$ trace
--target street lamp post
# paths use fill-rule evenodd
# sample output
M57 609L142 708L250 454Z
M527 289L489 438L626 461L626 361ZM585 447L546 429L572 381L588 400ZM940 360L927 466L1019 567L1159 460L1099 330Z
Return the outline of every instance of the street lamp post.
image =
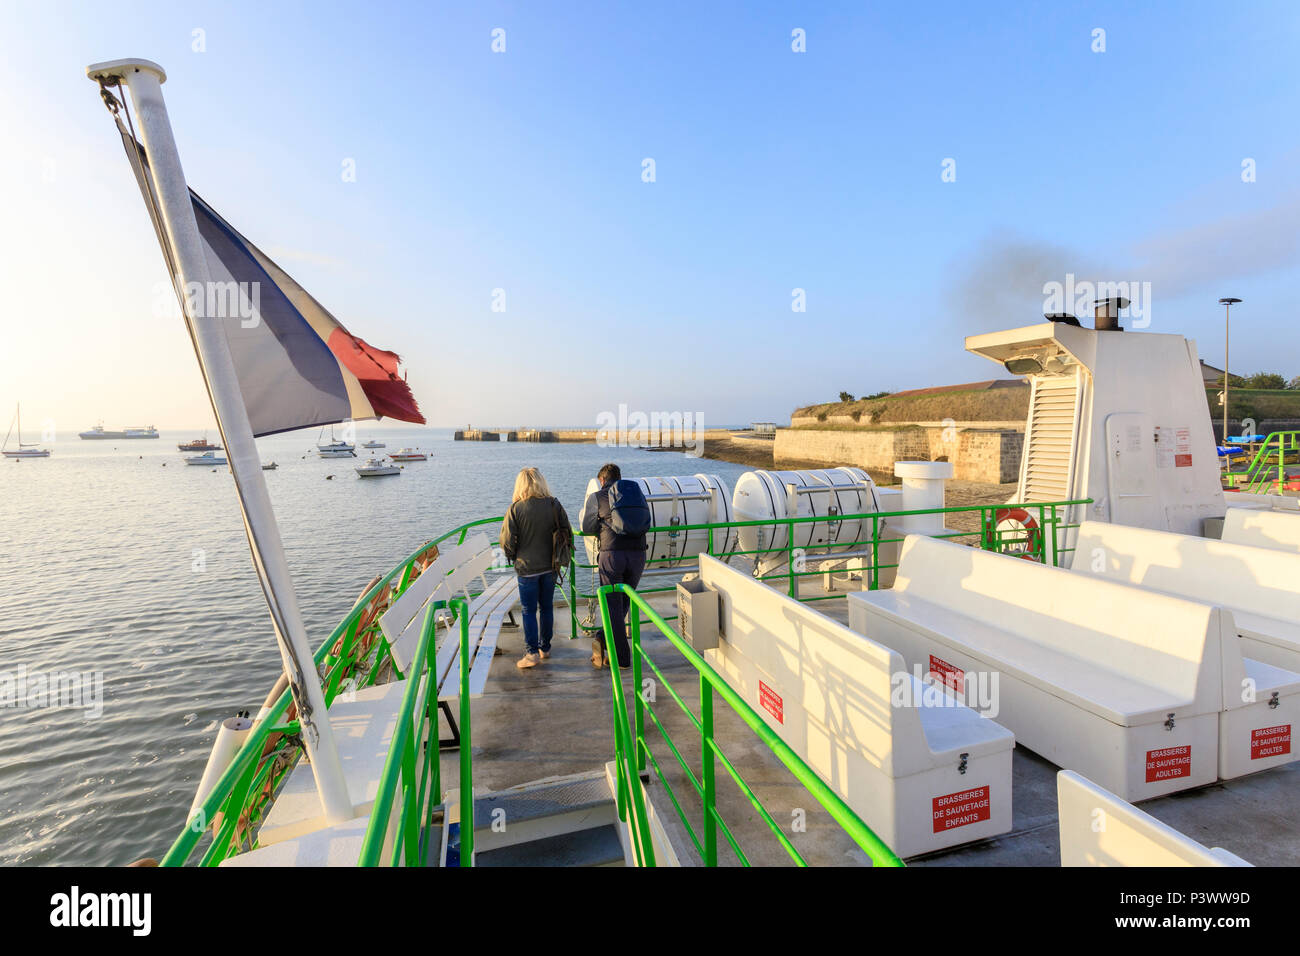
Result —
M1222 440L1225 446L1228 444L1228 424L1229 374L1229 332L1230 310L1231 304L1238 303L1243 300L1232 297L1219 298L1219 303L1225 305L1225 344L1223 410L1223 427Z

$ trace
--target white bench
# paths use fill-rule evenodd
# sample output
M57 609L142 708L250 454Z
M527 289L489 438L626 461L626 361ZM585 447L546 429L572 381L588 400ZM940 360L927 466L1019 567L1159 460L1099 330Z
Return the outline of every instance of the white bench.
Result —
M1229 507L1225 516L1221 538L1224 542L1300 554L1300 512L1288 512Z
M337 699L329 711L329 719L355 815L368 816L371 812L397 724L397 719L406 685L403 680L367 688ZM264 847L300 838L328 828L311 768L305 759L301 759L289 774L258 832L258 845ZM345 828L351 839L365 834ZM322 848L316 845L313 858L320 858Z
M997 680L996 719L1014 732L1018 742L1062 767L1079 770L1129 800L1141 800L1217 780L1219 716L1224 696L1223 641L1233 637L1230 619L1219 609L927 537L912 535L906 538L894 588L848 595L850 627L901 653L907 664L960 685L974 679ZM1232 677L1233 693L1241 685Z
M480 532L468 537L465 542L443 548L437 557L407 588L381 617L379 623L390 650L395 666L403 675L410 670L421 633L424 620L423 609L433 601L447 601L458 596L470 598L469 585L476 578L487 588L486 572L493 562L494 556L486 535ZM447 611L443 616L444 621L451 616Z
M703 652L707 660L771 727L897 855L908 857L1008 832L1012 825L1011 762L1015 739L1009 731L909 674L900 655L710 556L700 555L700 577L705 586L721 594L719 647Z
M447 547L385 612L379 622L396 668L405 675L415 666L414 658L427 613L432 613L432 603L460 596L469 600L468 639L471 660L470 697L482 696L502 625L518 602L518 578L511 572L489 585L485 576L495 557L487 536L480 532L468 537L464 543ZM442 741L443 746L458 746L459 730L448 702L460 696L459 664L460 626L449 610L439 610L440 620L446 627L436 653L433 675L439 704L445 714L452 736ZM476 578L484 585L481 593L472 597L468 587Z
M1224 644L1224 699L1220 738L1220 778L1227 779L1292 761L1289 729L1300 716L1300 591L1300 555L1184 535L1098 522L1084 522L1079 528L1070 570L1221 607L1239 640Z
M1252 866L1248 862L1221 848L1207 848L1073 771L1062 771L1057 774L1058 811L1061 863L1063 867L1137 866L1156 867L1183 866Z

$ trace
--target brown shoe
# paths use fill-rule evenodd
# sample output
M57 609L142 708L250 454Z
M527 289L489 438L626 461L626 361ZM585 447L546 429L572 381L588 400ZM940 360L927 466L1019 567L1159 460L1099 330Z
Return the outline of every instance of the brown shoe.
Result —
M605 666L605 656L604 649L598 640L593 640L591 662L595 668L599 669Z
M546 660L552 655L550 650L539 650L539 656L541 660Z
M521 669L531 668L537 666L540 662L539 654L528 652L517 662L516 666Z

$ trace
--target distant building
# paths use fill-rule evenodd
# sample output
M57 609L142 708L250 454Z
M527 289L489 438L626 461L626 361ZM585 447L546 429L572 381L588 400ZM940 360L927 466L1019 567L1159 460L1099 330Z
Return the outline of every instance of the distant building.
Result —
M1222 385L1224 370L1215 367L1207 364L1204 360L1200 360L1201 371L1205 385Z
M774 436L776 431L777 425L773 422L753 422L752 425L753 430L756 435Z

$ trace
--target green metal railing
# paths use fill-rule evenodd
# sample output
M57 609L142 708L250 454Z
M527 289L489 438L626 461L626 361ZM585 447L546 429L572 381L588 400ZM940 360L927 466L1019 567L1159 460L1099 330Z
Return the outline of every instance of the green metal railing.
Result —
M805 603L842 598L843 594L801 595L799 584L803 578L825 574L824 564L846 561L857 553L858 569L867 577L868 589L878 589L881 573L898 565L882 559L881 547L900 543L904 537L897 529L902 518L938 515L972 515L978 519L978 530L950 530L933 537L966 541L987 550L1008 552L1057 567L1072 548L1065 546L1066 533L1079 525L1069 521L1070 508L1091 504L1090 499L1013 504L956 506L937 509L761 519L651 528L647 533L680 536L696 530L707 532L706 553L719 558L746 556L755 561L755 578L770 584L783 581L788 595ZM837 552L807 554L795 543L797 526L851 522L869 523L870 535L859 540L836 542ZM579 602L596 600L596 566L579 561L576 546L567 583L572 635L600 630L598 624L578 621ZM716 549L715 540L735 540L741 529L758 529L757 547ZM647 570L687 570L695 568L694 559L674 557L648 560ZM668 593L676 586L639 588L641 594ZM578 586L578 571L586 572L591 590L583 593ZM763 544L779 539L775 529L784 528L784 544ZM882 526L892 521L891 534ZM586 535L575 532L576 539Z
M1228 469L1222 476L1225 490L1252 493L1280 493L1286 490L1300 490L1289 486L1297 482L1297 477L1288 475L1286 465L1300 463L1300 431L1281 431L1270 433L1260 445L1245 470L1233 472L1229 458Z
M288 718L292 698L287 687L257 723L231 762L162 859L161 866L179 866L188 863L208 831L213 834L197 864L214 867L229 857L256 848L256 831L281 784L301 754L297 722ZM324 669L323 686L327 708L341 692L374 684L385 663L392 665L391 653L378 625L378 618L409 586L429 562L435 547L452 538L462 544L471 529L485 524L500 523L501 518L489 518L466 523L421 546L369 588L313 655L314 665Z
M468 633L469 605L463 598L429 603L399 710L395 730L371 812L358 865L427 866L431 844L440 831L434 829L435 810L442 803L438 690L430 665L436 658L435 635L438 610L453 609L459 628L459 688L461 743L460 752L461 866L471 866L473 850L473 802L470 698L468 684L470 668ZM382 851L395 824L396 832L389 860L381 861Z
M714 696L721 697L877 866L903 866L900 859L728 684L637 591L622 583L599 588L600 614L606 633L611 633L608 596L616 590L630 600L629 638L631 651L631 681L635 692L634 725L628 726L628 710L622 687L622 670L615 661L610 668L613 697L618 813L628 825L635 862L642 867L656 865L653 837L640 776L648 762L670 798L680 820L706 867L718 865L718 836L719 830L742 865L752 865L717 808L716 767L720 763L796 865L807 866L804 858L719 745L715 735ZM699 679L700 713L696 716L643 648L640 638L642 613L694 667ZM698 732L701 744L701 772L696 776L641 689L643 660ZM654 723L702 803L702 836L696 832L645 739L646 716Z
M870 588L878 588L881 573L897 565L881 559L881 547L902 541L882 527L890 520L923 515L976 513L979 530L945 532L943 538L974 538L979 547L1018 552L1041 562L1057 564L1068 549L1063 544L1070 506L1086 504L1087 500L1009 505L974 505L933 510L801 517L651 528L652 533L681 534L702 529L708 536L707 552L720 557L747 555L776 569L756 576L769 583L784 583L791 597L809 602L844 596L835 594L800 595L799 580L825 571L806 568L794 542L796 525L860 519L871 524L871 537L839 544L864 553L859 559ZM196 862L207 867L257 847L256 834L279 788L303 752L287 688L272 703L161 861L165 867L189 863L207 834L212 835ZM419 862L429 857L419 831L441 800L437 747L424 745L437 738L437 698L424 681L414 679L404 691L402 732L395 737L385 769L384 788L387 811L373 813L372 830L396 812L401 837L388 861L378 859L383 844L378 831L367 833L363 853L366 863ZM446 542L463 543L475 528L501 525L501 515L469 521L423 545L370 587L313 655L313 663L321 670L327 708L348 689L373 685L386 666L402 677L377 621L432 561L437 546ZM461 687L461 865L472 865L473 809L469 702ZM573 637L593 629L577 621L578 599L598 600L593 566L580 563L575 549L566 583ZM785 527L785 543L743 550L731 549L716 555L715 541L730 541L740 529ZM435 638L427 615L415 659L421 674L426 674ZM590 574L590 593L579 593L577 579L580 569ZM462 640L461 682L467 681L469 646ZM809 566L842 555L808 555ZM641 595L673 590L666 587L642 589ZM680 570L687 571L697 563L691 558ZM1034 519L1015 526L1016 516ZM627 747L626 735L615 743Z

